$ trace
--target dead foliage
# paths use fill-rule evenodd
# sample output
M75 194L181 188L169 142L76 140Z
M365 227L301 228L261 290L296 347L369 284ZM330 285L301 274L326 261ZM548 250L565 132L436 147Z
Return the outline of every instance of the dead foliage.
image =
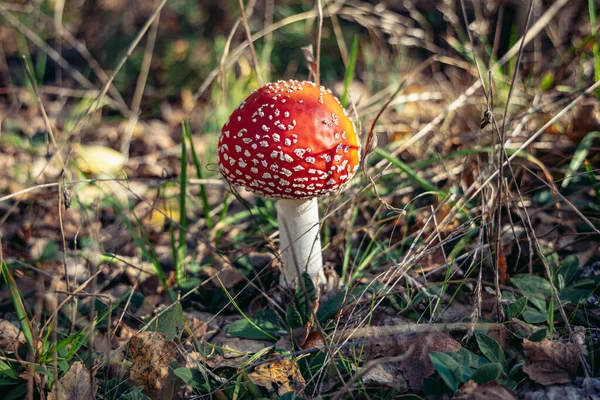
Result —
M516 396L512 393L508 389L497 382L490 382L483 384L479 384L473 381L469 381L461 387L458 394L454 399L461 400L516 400Z
M92 386L90 375L90 371L80 362L74 362L69 370L58 382L58 383L48 395L48 400L65 400L80 399L82 400L95 398L95 390Z
M540 342L534 342L524 339L523 346L527 362L523 369L531 379L540 384L547 385L562 383L568 383L575 377L581 361L581 356L587 354L585 347L576 343L564 343L544 339Z
M132 337L129 342L129 355L131 359L130 378L133 383L138 386L143 386L148 394L154 398L158 397L166 381L169 374L169 365L171 361L176 354L177 348L174 342L165 340L163 334L157 332L145 331Z
M289 392L293 392L297 394L301 394L301 390L306 383L294 360L284 359L278 359L257 365L254 371L247 376L256 384L275 391L280 396Z

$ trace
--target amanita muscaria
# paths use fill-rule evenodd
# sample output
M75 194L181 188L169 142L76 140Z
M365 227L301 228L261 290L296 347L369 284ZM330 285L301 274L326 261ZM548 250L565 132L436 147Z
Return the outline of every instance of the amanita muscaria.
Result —
M354 125L336 97L329 90L312 82L290 80L269 83L254 92L236 108L222 129L218 145L217 160L222 174L230 184L242 186L260 196L277 199L276 207L279 221L281 257L283 268L280 283L287 287L294 286L299 274L305 271L313 278L319 277L319 283L324 283L323 264L319 233L319 221L317 197L324 196L335 192L355 175L360 162L360 142Z

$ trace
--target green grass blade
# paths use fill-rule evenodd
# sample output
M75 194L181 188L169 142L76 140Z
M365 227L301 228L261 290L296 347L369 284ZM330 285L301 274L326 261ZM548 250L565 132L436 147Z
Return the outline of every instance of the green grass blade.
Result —
M600 81L600 46L598 43L598 38L596 37L593 43L592 49L594 62L594 82ZM597 37L596 16L596 5L594 0L588 0L589 11L590 19L590 24L592 28L592 35ZM600 89L596 89L596 96L599 101L600 99Z
M265 331L260 327L250 318L246 315L235 301L235 300L231 295L223 284L217 274L217 279L223 291L232 305L237 310L244 320L245 320L254 328L262 333L266 336L276 341L278 339L269 333Z
M186 133L186 126L185 122L182 122L181 149L181 161L180 184L180 193L179 204L180 208L179 233L179 239L177 247L177 257L175 261L176 277L178 284L182 283L185 279L185 257L187 253L186 238L186 227L187 223L186 212L186 201L187 175L187 152L186 141L188 136Z
M385 150L380 148L375 148L374 153L383 158L387 160L393 165L401 170L408 175L410 179L423 188L424 190L436 193L440 195L445 196L446 192L439 189L434 185L425 179L418 176L417 172L408 165L400 160L395 156Z
M19 290L16 283L3 259L1 261L1 272L4 280L10 292L11 297L20 325L28 346L29 351L33 351L35 348L34 341L34 337L31 326L30 320L28 315Z
M344 253L344 257L342 267L342 273L341 282L345 282L348 270L347 272L349 264L352 247L352 243L351 240L353 232L353 228L355 224L357 216L358 216L359 208L357 205L353 209L350 222L348 226L348 230L346 238L346 244Z
M203 179L204 177L199 157L197 155L191 135L191 132L188 121L183 121L183 128L188 138L191 152L192 160L194 164L196 170L196 174L198 179ZM214 225L210 214L211 210L208 200L205 187L202 183L200 186L200 195L203 209L208 229L212 229Z
M353 41L350 53L348 67L347 67L344 79L344 91L341 99L341 103L344 108L348 106L348 98L349 88L351 83L354 76L355 67L357 59L358 50L359 44L359 39L358 35L355 35Z
M564 179L561 184L562 188L566 188L569 184L572 179L573 175L583 164L589 153L589 149L593 143L594 139L600 138L600 132L595 131L587 134L580 143L577 148L573 156L569 165Z
M598 187L598 183L595 177L594 172L589 162L586 160L584 163L585 168L588 175L588 178L593 188L595 195L596 202L599 206L600 204L600 187Z

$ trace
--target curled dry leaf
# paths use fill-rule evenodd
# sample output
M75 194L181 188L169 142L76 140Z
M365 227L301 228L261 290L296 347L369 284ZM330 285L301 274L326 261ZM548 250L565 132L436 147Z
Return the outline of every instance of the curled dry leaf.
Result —
M89 371L87 369L80 361L73 363L70 369L59 381L58 390L55 386L52 391L48 395L48 400L63 400L80 399L82 400L94 398Z
M257 366L253 372L247 376L256 384L265 387L270 390L277 390L278 395L281 396L286 393L291 392L297 393L297 391L302 389L305 384L305 380L293 360L285 359L280 360L278 359Z
M490 382L483 384L478 384L472 380L463 385L460 389L458 397L455 398L458 400L516 400L516 397L505 387L496 382Z
M560 383L568 383L575 377L580 361L580 356L587 353L585 347L575 343L563 343L544 339L540 342L534 342L524 339L523 345L525 354L528 360L522 370L534 381L543 385L548 385Z
M153 399L157 398L168 377L169 369L169 364L176 353L176 347L174 342L170 341L166 341L163 334L157 332L145 331L131 338L129 345L129 351L132 362L132 366L130 370L130 378L133 383L138 386L143 386L146 391Z
M406 390L406 383L403 378L396 363L380 363L367 370L362 377L362 382L366 384L374 384L397 388L397 390Z
M0 348L3 352L10 353L14 353L17 344L22 345L26 342L24 336L15 325L8 321L0 318Z

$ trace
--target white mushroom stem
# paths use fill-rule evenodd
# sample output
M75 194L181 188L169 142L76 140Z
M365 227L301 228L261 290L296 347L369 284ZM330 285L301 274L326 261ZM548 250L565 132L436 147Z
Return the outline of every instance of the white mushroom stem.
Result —
M319 231L319 216L317 198L307 200L282 199L277 201L276 205L278 216L280 239L281 259L283 264L280 284L285 287L295 287L299 276L303 272L307 272L314 280L317 276L319 284L325 284L325 277L323 271L323 264Z

